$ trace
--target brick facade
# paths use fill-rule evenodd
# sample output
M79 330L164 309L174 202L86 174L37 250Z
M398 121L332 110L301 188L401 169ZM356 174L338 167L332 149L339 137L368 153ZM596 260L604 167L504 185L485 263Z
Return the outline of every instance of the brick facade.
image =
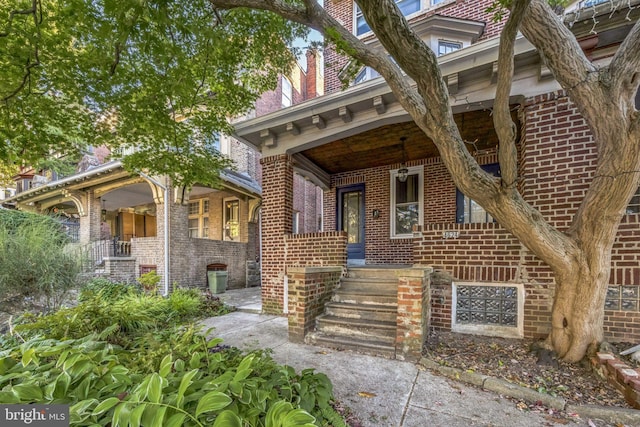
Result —
M324 197L324 230L336 230L336 196L338 188L355 184L364 184L366 212L366 264L414 264L431 266L437 270L431 285L431 327L450 330L451 322L451 281L477 282L522 283L525 288L524 319L524 336L539 337L548 335L555 283L551 269L535 256L498 224L456 224L456 187L439 157L409 162L408 166L422 165L424 169L424 223L421 231L410 239L391 239L389 229L390 201L390 186L389 171L399 165L345 172L331 176L331 187ZM569 227L592 177L596 162L596 147L581 116L562 91L525 99L521 111L523 137L519 144L521 188L525 199L540 211L544 218L562 231ZM634 341L640 339L640 331L633 327L640 318L640 214L628 214L623 219L612 253L611 292L620 294L621 304L613 303L605 312L605 337L614 341ZM495 152L488 152L476 158L481 165L497 162ZM375 219L370 213L376 209L381 214Z
M291 266L297 267L316 266L335 266L346 267L346 253L347 237L345 232L337 231L333 232L313 233L289 235L285 236L285 245L286 251L284 260L286 261L287 268Z
M486 26L480 40L487 39L499 35L505 20L494 22L491 15L485 11L492 4L494 0L456 0L454 1L446 1L411 17L410 23L415 23L437 14L443 16L484 22ZM338 75L348 62L347 58L337 53L333 45L325 48L325 93L329 94L340 91L343 87ZM326 11L337 19L348 31L353 31L354 17L354 2L350 0L328 0L323 3ZM370 40L373 36L368 36L362 40Z

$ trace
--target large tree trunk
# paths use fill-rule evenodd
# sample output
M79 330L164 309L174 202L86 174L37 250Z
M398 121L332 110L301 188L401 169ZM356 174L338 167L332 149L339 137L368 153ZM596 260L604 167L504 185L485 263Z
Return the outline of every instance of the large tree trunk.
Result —
M548 343L561 359L571 362L576 362L582 359L584 355L595 351L603 338L603 327L604 313L603 308L609 280L609 265L599 265L589 269L588 262L577 262L568 270L560 274L556 274L556 285L554 302L552 310L552 329L547 339Z

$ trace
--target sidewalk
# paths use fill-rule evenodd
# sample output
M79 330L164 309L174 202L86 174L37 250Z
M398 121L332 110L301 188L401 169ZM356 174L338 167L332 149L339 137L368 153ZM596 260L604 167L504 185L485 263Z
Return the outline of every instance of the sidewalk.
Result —
M203 323L206 328L215 328L213 335L224 339L224 343L246 350L269 348L273 350L273 356L279 363L290 365L299 371L306 368L313 368L326 374L333 382L335 398L354 411L366 427L440 427L495 426L513 427L552 426L568 425L565 420L555 420L545 414L533 412L524 412L516 408L515 403L496 394L473 387L460 382L435 375L420 366L411 363L292 343L287 340L287 318L239 311L223 316L206 319ZM607 426L608 424L594 419L590 425L585 418L567 422L572 426Z

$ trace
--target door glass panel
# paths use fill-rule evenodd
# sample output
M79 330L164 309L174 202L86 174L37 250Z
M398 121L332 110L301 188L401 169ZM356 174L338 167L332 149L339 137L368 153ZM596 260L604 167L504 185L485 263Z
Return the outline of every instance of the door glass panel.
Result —
M360 211L362 192L356 190L356 192L343 193L342 207L343 205L342 220L342 229L347 232L348 243L357 243L361 242L360 223Z
M225 221L224 229L225 227L225 240L236 240L239 236L239 200L227 200L225 203L224 219Z

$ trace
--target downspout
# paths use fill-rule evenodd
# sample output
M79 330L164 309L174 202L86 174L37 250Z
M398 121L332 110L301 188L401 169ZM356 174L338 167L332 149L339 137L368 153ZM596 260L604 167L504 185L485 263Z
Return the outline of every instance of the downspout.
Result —
M142 172L138 172L138 174L163 190L164 194L163 198L164 206L164 291L163 295L168 297L169 289L169 198L170 200L168 186L162 184L158 181Z

